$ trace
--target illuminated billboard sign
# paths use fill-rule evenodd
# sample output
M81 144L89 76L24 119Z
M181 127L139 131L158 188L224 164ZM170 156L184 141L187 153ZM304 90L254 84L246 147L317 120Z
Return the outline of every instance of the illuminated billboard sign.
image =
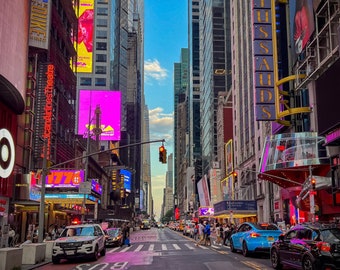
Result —
M272 25L271 6L271 0L254 0L253 13L253 30L254 68L255 72L254 77L256 105L256 121L276 121L275 94L274 65L273 50Z
M291 27L290 32L291 30L291 38L292 44L291 48L293 49L296 56L301 53L306 46L309 40L315 29L314 14L313 5L315 10L321 1L315 0L297 0L293 2L293 3L289 5L290 11L289 10L290 15Z
M75 45L77 52L78 59L77 62L77 72L86 73L92 73L93 42L94 22L94 0L80 0L79 6L78 29L78 39Z
M123 176L124 182L124 188L127 192L131 192L131 180L132 182L131 172L127 170L120 170L120 174L122 178Z
M102 91L96 90L80 90L79 95L79 105L78 128L78 134L82 135L86 138L89 130L91 135L95 135L96 125L96 116L95 112L98 108L100 112L100 126L101 132L99 136L100 140L111 140L116 141L120 140L121 132L120 133L121 125L121 91L114 91L106 90ZM89 119L91 119L91 123L89 123Z
M200 207L199 210L199 216L214 216L214 208L208 207Z
M79 184L84 181L84 171L82 170L51 170L50 173L46 177L45 183L45 187L49 188L53 187L54 188L62 188L66 187L68 188L79 187ZM37 181L40 176L36 174L32 173L31 176L31 185L33 185L37 184Z
M30 2L31 4L30 18L29 37L29 46L45 49L49 49L49 44L50 22L50 17L51 17L50 13L52 2L52 0L35 0Z
M102 187L96 180L92 180L91 183L91 190L100 195L102 194Z

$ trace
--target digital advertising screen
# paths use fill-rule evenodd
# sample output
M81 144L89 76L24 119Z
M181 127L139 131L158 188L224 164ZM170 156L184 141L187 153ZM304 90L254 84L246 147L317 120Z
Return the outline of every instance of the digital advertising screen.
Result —
M131 192L131 185L132 177L131 177L132 175L130 171L126 170L122 169L124 170L120 170L121 177L122 175L124 179L124 188L127 192Z
M96 111L99 110L100 134L100 140L105 141L109 140L114 141L119 141L121 136L121 91L103 90L80 90L79 94L78 129L78 134L86 137L89 132L91 136L96 136Z

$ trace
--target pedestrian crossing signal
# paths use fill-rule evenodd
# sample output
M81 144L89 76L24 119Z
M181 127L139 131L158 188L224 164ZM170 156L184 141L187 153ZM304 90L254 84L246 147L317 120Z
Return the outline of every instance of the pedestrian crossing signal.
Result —
M164 164L165 163L167 163L167 151L163 145L159 147L159 161Z

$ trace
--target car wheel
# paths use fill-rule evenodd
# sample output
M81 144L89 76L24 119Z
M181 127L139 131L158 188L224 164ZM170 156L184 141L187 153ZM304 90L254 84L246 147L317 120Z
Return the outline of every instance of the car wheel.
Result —
M281 265L280 260L278 252L276 249L272 249L270 254L270 258L272 265L273 268L277 270L283 269L282 268L282 263Z
M98 246L96 245L94 252L92 256L93 261L97 261L98 259Z
M315 266L313 265L313 261L311 257L307 255L307 256L304 257L302 263L302 269L305 270L315 270Z
M236 252L236 248L235 250L232 239L230 239L230 248L231 252L235 253Z
M102 257L106 255L106 247L104 246L100 253L100 254Z
M242 247L242 253L244 257L248 257L249 255L249 253L246 242L244 241L243 240Z
M59 264L60 263L60 259L56 257L52 257L52 263L55 264Z

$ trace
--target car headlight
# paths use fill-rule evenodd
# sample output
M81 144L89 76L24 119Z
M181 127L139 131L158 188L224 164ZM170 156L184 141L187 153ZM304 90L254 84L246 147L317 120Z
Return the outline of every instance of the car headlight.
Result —
M83 244L92 244L93 242L93 240L89 240L87 241L83 241Z

